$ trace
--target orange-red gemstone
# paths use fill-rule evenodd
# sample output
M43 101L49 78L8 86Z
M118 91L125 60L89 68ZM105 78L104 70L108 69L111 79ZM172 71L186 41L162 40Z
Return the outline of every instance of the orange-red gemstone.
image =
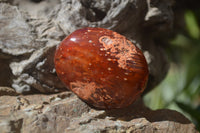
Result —
M84 28L75 31L63 40L57 49L55 55L54 61L57 74L64 84L71 90L80 98L87 103L95 107L103 109L122 108L127 106L133 103L140 94L144 91L148 77L148 66L146 62L145 58L143 54L132 42L128 40L122 35L110 30L101 28Z

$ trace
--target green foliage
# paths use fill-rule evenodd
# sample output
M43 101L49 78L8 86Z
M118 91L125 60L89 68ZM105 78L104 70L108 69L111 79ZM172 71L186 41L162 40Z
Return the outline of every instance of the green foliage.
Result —
M176 110L182 113L195 123L198 129L200 130L200 28L199 23L195 13L191 11L186 11L185 15L186 31L177 35L175 39L171 41L170 47L168 51L171 62L171 67L169 71L167 76L163 82L151 92L144 97L146 105L153 109L163 108L167 108Z
M187 28L189 35L193 38L198 39L200 35L199 27L197 22L197 18L196 20L194 13L191 11L187 11L185 14L185 19Z

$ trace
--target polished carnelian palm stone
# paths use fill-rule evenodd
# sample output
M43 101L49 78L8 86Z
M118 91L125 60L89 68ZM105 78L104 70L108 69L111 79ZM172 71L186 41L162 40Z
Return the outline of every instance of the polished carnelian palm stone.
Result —
M126 107L134 102L139 95L144 91L148 77L148 66L146 62L145 58L143 54L133 43L128 40L123 36L113 31L107 29L99 28L84 28L75 31L63 40L56 50L55 57L54 61L57 74L64 84L71 90L80 98L87 103L97 108L103 109L120 108Z

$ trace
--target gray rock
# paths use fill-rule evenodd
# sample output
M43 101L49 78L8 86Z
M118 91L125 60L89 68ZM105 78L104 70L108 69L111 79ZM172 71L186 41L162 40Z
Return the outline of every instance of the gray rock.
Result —
M63 132L72 133L85 133L92 132L90 133L101 132L147 132L151 133L164 132L169 132L192 133L197 133L194 125L187 119L181 114L175 111L165 109L161 110L157 110L153 111L146 107L144 105L141 99L138 99L134 104L127 108L114 110L98 110L90 108L89 106L77 98L76 96L69 92L57 94L51 95L41 95L41 94L26 96L18 96L17 98L12 96L1 96L0 99L0 117L0 132L17 132L15 131L26 133L32 132L33 133L43 132L44 133L65 133Z
M21 93L30 92L31 88L33 88L41 92L46 93L62 91L65 88L56 75L53 60L55 48L58 43L58 42L51 41L51 42L55 42L51 45L53 46L49 45L45 47L35 51L30 57L29 59L21 61L22 62L11 62L10 66L14 75L18 77L17 78L13 80L12 87L15 88L18 93Z
M20 12L17 7L8 5L9 4L0 4L0 28L1 26L0 33L0 48L3 53L17 56L20 55L33 52L37 47L38 46L34 44L34 36L31 32L31 28L26 22L26 20Z
M47 16L58 3L59 5L60 0L41 0L39 1L41 2L36 2L40 0L36 0L35 1L34 3L34 0L11 0L13 1L12 3L13 5L17 5L21 11L22 10L28 12L29 15L33 18L46 18L46 14Z
M4 27L0 29L0 41L1 57L3 62L0 62L6 67L1 67L1 81L0 85L4 85L11 86L19 93L31 92L32 89L38 90L38 91L47 93L49 92L53 92L61 91L64 87L57 77L54 70L53 61L54 52L56 47L61 41L56 41L62 36L63 36L62 32L58 32L56 26L52 27L52 22L48 24L45 20L35 21L30 19L28 24L22 14L17 8L17 7L6 4L0 4L1 8L1 15L0 24ZM11 71L5 71L5 68L9 68L10 65L13 76L9 73ZM36 34L33 34L33 31L37 33L37 40L35 37ZM44 36L50 37L46 40ZM3 81L8 79L12 81Z

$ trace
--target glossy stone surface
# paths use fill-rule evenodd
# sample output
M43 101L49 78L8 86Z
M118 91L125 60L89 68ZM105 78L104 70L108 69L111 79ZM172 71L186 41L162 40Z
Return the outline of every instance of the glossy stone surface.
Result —
M71 90L80 98L87 103L97 108L103 109L120 108L126 107L134 102L137 97L144 91L148 77L148 67L145 58L140 50L133 44L123 36L113 31L107 29L99 28L86 28L77 30L64 39L56 50L55 57L54 61L57 74L64 84Z

